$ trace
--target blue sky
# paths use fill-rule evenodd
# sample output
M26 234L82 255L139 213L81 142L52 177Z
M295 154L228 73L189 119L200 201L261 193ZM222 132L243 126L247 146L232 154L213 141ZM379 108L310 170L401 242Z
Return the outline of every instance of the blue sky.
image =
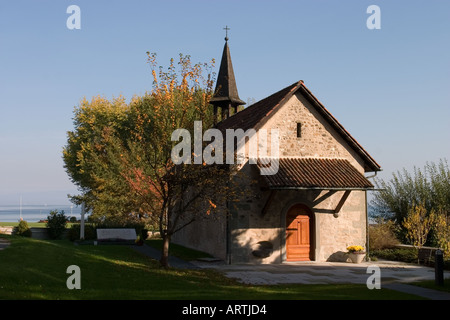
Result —
M110 98L123 94L127 99L151 89L151 73L146 60L146 51L157 52L159 64L167 65L171 57L177 58L179 53L189 54L194 62L205 62L214 57L219 64L224 42L224 26L229 25L229 43L240 96L244 101L251 99L259 100L301 79L311 91L380 164L384 170L378 176L389 179L393 171L403 168L422 167L426 161L438 162L442 157L450 160L450 40L450 1L334 1L330 0L312 1L72 1L10 1L0 0L0 204L17 204L22 194L24 203L33 204L53 203L68 204L66 193L77 193L63 167L61 153L67 139L66 132L72 129L73 108L85 97L100 95ZM81 30L70 30L66 27L67 7L74 4L81 8ZM381 10L381 30L369 30L365 23L370 14L366 13L368 5L378 5Z

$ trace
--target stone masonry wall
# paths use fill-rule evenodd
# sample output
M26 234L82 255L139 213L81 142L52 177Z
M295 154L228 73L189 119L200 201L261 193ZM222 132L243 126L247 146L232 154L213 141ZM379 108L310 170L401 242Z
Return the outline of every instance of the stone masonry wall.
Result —
M366 218L365 191L352 191L347 199L338 216L334 217L334 210L345 191L283 190L275 191L274 197L265 215L262 210L271 191L258 192L254 190L252 197L248 197L238 205L236 210L232 211L232 218L231 222L232 234L231 239L232 263L253 263L257 264L270 263L279 263L285 260L285 232L287 211L295 204L300 203L307 205L313 212L313 216L310 222L314 237L311 242L311 249L313 253L313 261L344 261L348 258L344 254L348 245L366 245ZM255 256L253 252L259 248L261 243L270 243L270 255L262 257ZM249 170L250 165L246 165L242 170Z
M333 158L346 159L362 173L364 172L362 160L353 149L349 147L345 141L311 105L302 95L298 94L292 96L286 104L264 124L263 128L267 130L270 136L270 129L278 129L280 138L279 149L279 157L285 157L325 158ZM297 123L301 123L301 137L297 139Z
M186 247L202 251L208 253L213 256L220 259L226 260L226 218L225 214L217 214L215 215L207 216L185 227L174 234L171 240L174 243L180 244Z
M255 166L247 163L241 170L248 175L249 181L257 179L258 183L253 185L252 190L233 212L231 250L232 248L232 263L279 263L285 260L284 244L285 240L285 216L290 207L299 202L307 205L312 209L314 217L312 221L314 238L311 245L315 261L342 261L346 259L345 252L348 245L366 245L366 196L365 191L352 191L341 210L338 218L333 215L335 209L344 192L340 191L289 190L277 191L267 212L263 215L262 210L271 191L260 191L265 181L259 175ZM364 173L363 162L359 157L309 103L300 94L296 94L275 114L262 126L270 133L270 129L275 128L279 130L280 142L280 157L336 158L347 159L359 172ZM270 248L263 257L254 255L261 247L261 243ZM301 138L297 138L296 131L298 122L302 123L302 133ZM268 139L270 147L270 135Z

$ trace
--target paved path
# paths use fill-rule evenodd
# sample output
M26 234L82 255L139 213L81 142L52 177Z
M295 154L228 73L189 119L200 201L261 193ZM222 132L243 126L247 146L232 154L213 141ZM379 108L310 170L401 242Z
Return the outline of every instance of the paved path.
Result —
M222 271L227 277L234 278L243 283L265 285L276 284L337 284L346 283L367 284L368 278L375 274L373 271L368 271L368 267L375 266L379 268L381 281L381 288L386 288L418 295L431 299L444 300L450 300L450 293L422 288L405 284L409 282L428 280L434 280L435 272L433 268L398 262L384 261L379 261L375 262L364 262L360 264L343 263L335 262L309 262L287 263L275 265L227 265L223 263L215 263L193 262L198 266L204 268L211 268ZM450 282L450 272L445 272L444 277Z
M433 300L450 300L450 293L441 291L424 288L419 287L417 286L399 283L390 283L383 286L385 288L413 294Z
M382 281L386 283L391 282L409 282L425 280L434 280L434 269L432 268L397 262L381 261L371 263L365 262L357 264L338 262L305 262L259 265L252 265L248 264L234 265L199 263L193 262L198 266L206 268L213 268L221 270L228 276L236 279L244 283L255 284L269 284L292 283L315 284L338 283L366 283L367 279L374 272L368 272L368 266L379 266ZM450 277L450 273L446 271L446 277Z

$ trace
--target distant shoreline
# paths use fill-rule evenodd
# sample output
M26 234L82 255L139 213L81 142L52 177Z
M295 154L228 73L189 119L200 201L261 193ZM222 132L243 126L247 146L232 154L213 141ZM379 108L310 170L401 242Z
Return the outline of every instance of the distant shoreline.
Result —
M73 216L77 218L77 220L81 218L81 206L70 205L56 205L52 204L48 205L28 205L30 204L20 206L16 204L11 205L0 205L0 222L18 222L21 218L28 222L37 222L41 220L46 220L51 211L56 210L59 212L64 211L65 215L69 217Z

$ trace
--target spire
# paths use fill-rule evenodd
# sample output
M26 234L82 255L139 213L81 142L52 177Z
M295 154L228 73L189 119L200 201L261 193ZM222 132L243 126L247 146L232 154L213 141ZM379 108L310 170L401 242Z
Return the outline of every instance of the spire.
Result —
M214 97L209 102L214 105L214 113L216 121L217 119L217 110L219 106L222 110L222 120L223 120L231 115L231 110L234 109L235 114L237 111L237 106L246 104L239 97L234 74L228 42L228 27L225 27L226 32L225 43L217 80Z

